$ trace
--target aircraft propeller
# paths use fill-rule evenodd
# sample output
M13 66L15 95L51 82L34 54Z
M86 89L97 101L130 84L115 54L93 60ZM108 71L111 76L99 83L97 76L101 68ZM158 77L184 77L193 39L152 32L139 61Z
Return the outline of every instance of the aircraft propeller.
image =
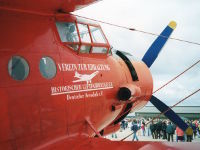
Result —
M158 55L163 47L167 41L169 37L173 31L176 27L176 22L172 21L168 24L168 25L162 32L160 36L156 39L147 51L143 57L142 60L150 69L151 66L158 56ZM186 131L186 135L187 134L191 133L192 128L188 126L175 112L160 100L154 96L152 95L150 102L162 113L170 120L175 124L181 129L184 131Z
M149 48L145 54L142 59L143 62L150 68L151 66L158 56L158 55L165 44L175 28L176 28L176 22L172 21L168 24L168 25L157 38Z

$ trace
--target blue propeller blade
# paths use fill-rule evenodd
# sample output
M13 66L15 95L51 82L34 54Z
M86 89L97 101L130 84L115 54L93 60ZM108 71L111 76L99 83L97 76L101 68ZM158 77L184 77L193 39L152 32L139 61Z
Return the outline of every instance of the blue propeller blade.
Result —
M142 60L146 65L150 68L150 67L153 63L157 57L163 47L167 41L169 37L173 31L176 27L176 22L172 21L171 21L168 26L164 29L160 35L153 43L147 51L143 57Z
M159 111L163 113L163 112L167 111L167 112L163 114L176 125L181 129L184 131L186 131L188 129L188 125L172 110L165 104L157 98L153 96L152 96L150 100L150 101Z

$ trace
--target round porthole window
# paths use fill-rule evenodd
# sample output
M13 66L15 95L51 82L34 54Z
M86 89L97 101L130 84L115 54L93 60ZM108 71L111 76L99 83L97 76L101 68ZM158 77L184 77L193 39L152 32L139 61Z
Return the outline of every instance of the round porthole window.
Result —
M52 79L56 74L56 70L57 72L56 66L52 58L48 57L44 57L40 59L40 66L39 64L40 71L43 77L47 79Z
M26 60L23 58L19 56L13 56L9 61L8 66L8 70L9 74L13 79L18 80L25 80L27 77L29 73L29 66Z

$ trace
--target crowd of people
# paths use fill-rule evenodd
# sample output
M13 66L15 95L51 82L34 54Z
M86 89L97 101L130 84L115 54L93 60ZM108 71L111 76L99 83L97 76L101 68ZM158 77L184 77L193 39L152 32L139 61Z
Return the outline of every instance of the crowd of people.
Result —
M189 131L191 132L187 132L187 134L178 127L168 120L163 120L159 119L151 121L153 120L150 119L131 119L133 120L125 121L123 120L121 123L121 127L122 129L126 129L128 126L129 123L131 129L133 133L133 141L137 141L139 140L138 136L152 136L153 139L161 139L161 138L168 141L172 141L176 140L176 142L190 142L195 138L200 138L200 120L185 120L185 121L192 130ZM174 135L176 135L176 139L174 139Z

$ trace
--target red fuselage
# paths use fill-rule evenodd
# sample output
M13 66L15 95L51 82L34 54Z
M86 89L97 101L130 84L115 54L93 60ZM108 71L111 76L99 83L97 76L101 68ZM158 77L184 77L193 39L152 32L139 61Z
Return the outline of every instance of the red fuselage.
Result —
M114 126L114 122L121 117L127 110L127 105L131 103L130 108L133 111L144 106L151 97L153 85L152 78L149 70L143 62L137 61L131 61L134 67L138 77L138 81L133 81L131 75L130 71L125 62L120 58L114 58L112 54L109 54L109 44L107 40L104 44L91 42L90 44L85 43L91 47L89 53L80 53L80 48L85 42L78 41L79 49L75 50L61 41L55 22L75 22L78 30L77 22L86 25L100 26L91 23L83 22L69 15L39 15L14 11L1 10L0 13L0 99L0 149L27 149L32 148L61 136L73 136L79 134L90 136L96 135L94 131L86 120L87 117L95 129L99 132L110 126ZM26 61L28 70L22 71L27 73L25 78L16 78L13 68L19 63L12 58L21 58ZM55 64L55 73L50 74L53 76L46 77L41 71L41 61L44 61L43 65L47 65L47 57L51 59ZM120 88L125 86L130 87L133 92L131 99L124 101L120 101L117 95ZM92 53L93 47L104 47L108 50L103 53ZM80 40L81 36L79 31L78 37Z

